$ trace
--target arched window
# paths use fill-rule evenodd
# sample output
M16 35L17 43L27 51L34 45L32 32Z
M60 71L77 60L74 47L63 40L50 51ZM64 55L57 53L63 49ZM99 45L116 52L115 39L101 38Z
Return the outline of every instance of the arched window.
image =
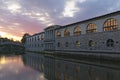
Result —
M76 47L80 47L80 42L78 41L76 41Z
M108 39L106 43L106 46L109 47L113 47L114 45L114 41L112 39Z
M69 43L67 41L65 44L65 47L69 47Z
M115 18L111 18L109 19L108 19L105 21L103 31L111 31L119 29L118 28L118 22Z
M93 40L91 40L90 39L89 44L90 47L95 46L95 44Z
M81 28L78 26L74 28L74 35L77 36L81 34Z
M70 30L69 29L65 29L64 33L64 37L66 37L70 36Z
M95 24L91 23L89 24L88 24L86 32L88 33L92 33L97 32L97 26Z
M60 31L56 31L58 32L56 33L57 37L61 37L61 32Z

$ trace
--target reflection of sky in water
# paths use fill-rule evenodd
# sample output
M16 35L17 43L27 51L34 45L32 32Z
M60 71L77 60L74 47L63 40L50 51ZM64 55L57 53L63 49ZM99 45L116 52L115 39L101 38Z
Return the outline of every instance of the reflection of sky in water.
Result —
M21 56L16 56L18 57L0 57L0 80L45 80L42 78L44 78L42 73L38 73L40 72L34 70L29 67L25 66L24 65L21 59Z

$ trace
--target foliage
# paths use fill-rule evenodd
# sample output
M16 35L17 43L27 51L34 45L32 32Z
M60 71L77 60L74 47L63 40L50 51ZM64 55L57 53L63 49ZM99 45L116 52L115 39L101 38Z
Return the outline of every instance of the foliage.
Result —
M21 41L24 45L26 41L26 37L27 37L31 36L27 33L25 33L22 38Z

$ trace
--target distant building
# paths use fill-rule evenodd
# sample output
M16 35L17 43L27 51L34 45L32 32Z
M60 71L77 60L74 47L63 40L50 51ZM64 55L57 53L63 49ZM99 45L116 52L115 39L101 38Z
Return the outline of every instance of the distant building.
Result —
M44 50L44 32L40 32L42 33L38 33L33 35L26 38L26 44L25 42L26 51L35 51L39 52Z

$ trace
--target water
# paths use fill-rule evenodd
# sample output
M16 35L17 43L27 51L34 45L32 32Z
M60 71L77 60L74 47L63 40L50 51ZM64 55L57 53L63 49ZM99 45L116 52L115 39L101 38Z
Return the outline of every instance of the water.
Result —
M55 57L47 55L38 54L34 53L28 53L23 56L4 56L0 57L0 80L47 80L45 79L50 80L120 80L120 71L119 62L114 63L106 62L108 61L101 62L97 62L96 60L95 62L80 60L76 60L64 58L59 57Z
M22 59L22 56L1 56L0 59L0 80L44 80L44 74L39 72L40 71L37 71L28 66L25 66Z

